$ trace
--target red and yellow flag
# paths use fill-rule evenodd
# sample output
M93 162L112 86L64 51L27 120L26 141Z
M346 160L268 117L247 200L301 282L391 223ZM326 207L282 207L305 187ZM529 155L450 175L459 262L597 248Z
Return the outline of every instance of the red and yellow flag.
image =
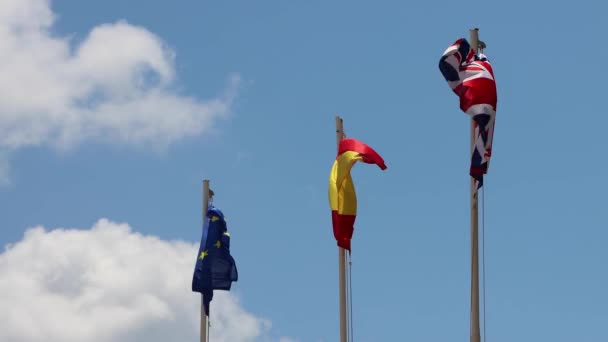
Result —
M382 157L377 152L367 145L355 139L344 139L339 143L338 155L334 163L330 174L329 185L329 200L332 212L332 218L333 230L338 246L350 251L353 232L357 209L357 202L355 189L350 172L355 163L359 161L370 164L377 164L383 171L387 168Z

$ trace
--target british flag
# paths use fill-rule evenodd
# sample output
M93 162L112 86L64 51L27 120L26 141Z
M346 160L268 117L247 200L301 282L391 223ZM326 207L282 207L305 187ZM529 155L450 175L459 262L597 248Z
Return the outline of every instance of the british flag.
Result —
M492 145L496 113L497 97L496 86L492 67L487 58L484 54L475 52L465 38L461 38L447 48L440 59L439 68L450 87L460 98L460 107L462 111L471 116L474 121L474 127L475 141L471 159L470 174L476 181L478 190L483 186L483 177L487 172L492 151Z

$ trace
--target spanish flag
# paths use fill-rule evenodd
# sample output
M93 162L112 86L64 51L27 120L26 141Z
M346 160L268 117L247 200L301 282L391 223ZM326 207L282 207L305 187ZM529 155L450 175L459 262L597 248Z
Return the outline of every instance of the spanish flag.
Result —
M350 171L354 164L358 161L370 164L377 164L383 171L387 168L382 157L377 152L367 145L355 139L343 139L339 145L337 158L334 162L329 179L329 200L332 212L332 218L333 230L337 245L350 251L351 247L351 239L353 234L357 208L356 194Z

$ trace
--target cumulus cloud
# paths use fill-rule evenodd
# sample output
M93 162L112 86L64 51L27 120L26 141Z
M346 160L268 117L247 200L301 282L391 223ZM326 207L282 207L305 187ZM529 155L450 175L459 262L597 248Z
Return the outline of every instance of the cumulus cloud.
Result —
M167 241L133 232L129 226L101 219L90 229L55 229L48 231L41 227L29 228L21 241L7 247L0 256L0 341L25 342L77 342L198 341L200 296L190 290L192 272L197 250L196 244L178 241ZM212 305L211 340L221 342L271 341L271 321L257 317L243 308L234 292L216 291ZM278 341L292 341L286 337Z
M88 141L105 143L152 146L156 149L162 149L181 139L202 134L210 130L216 120L227 117L240 80L237 75L230 77L228 86L214 98L202 100L180 94L177 89L174 61L175 53L157 36L145 28L132 25L124 21L101 24L93 28L77 45L67 37L60 37L51 32L55 19L49 0L1 0L0 8L0 149L11 151L30 146L49 146L61 149L68 149Z

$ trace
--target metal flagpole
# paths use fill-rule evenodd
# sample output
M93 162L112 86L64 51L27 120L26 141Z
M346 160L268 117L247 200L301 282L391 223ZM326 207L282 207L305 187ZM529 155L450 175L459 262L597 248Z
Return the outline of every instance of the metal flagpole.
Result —
M346 256L346 251L342 247L338 247L339 251L338 255L339 257L339 287L340 309L340 342L347 342L347 321L346 278L346 268L345 264ZM336 115L336 139L337 145L339 148L340 141L344 138L343 123L343 119Z
M209 201L213 195L213 191L210 190L210 180L203 180L202 207L202 212L203 226L206 219L206 215L208 210ZM209 333L208 328L208 318L205 313L204 302L201 294L201 311L200 334L200 342L207 342Z
M478 198L475 179L471 177L470 197L471 205L471 304L470 313L471 317L470 328L470 342L480 342L479 304L479 282L478 239ZM478 34L479 28L470 29L470 43L471 47L477 53L479 43ZM473 151L475 142L475 123L471 119L471 130L470 135L471 143L471 152Z

